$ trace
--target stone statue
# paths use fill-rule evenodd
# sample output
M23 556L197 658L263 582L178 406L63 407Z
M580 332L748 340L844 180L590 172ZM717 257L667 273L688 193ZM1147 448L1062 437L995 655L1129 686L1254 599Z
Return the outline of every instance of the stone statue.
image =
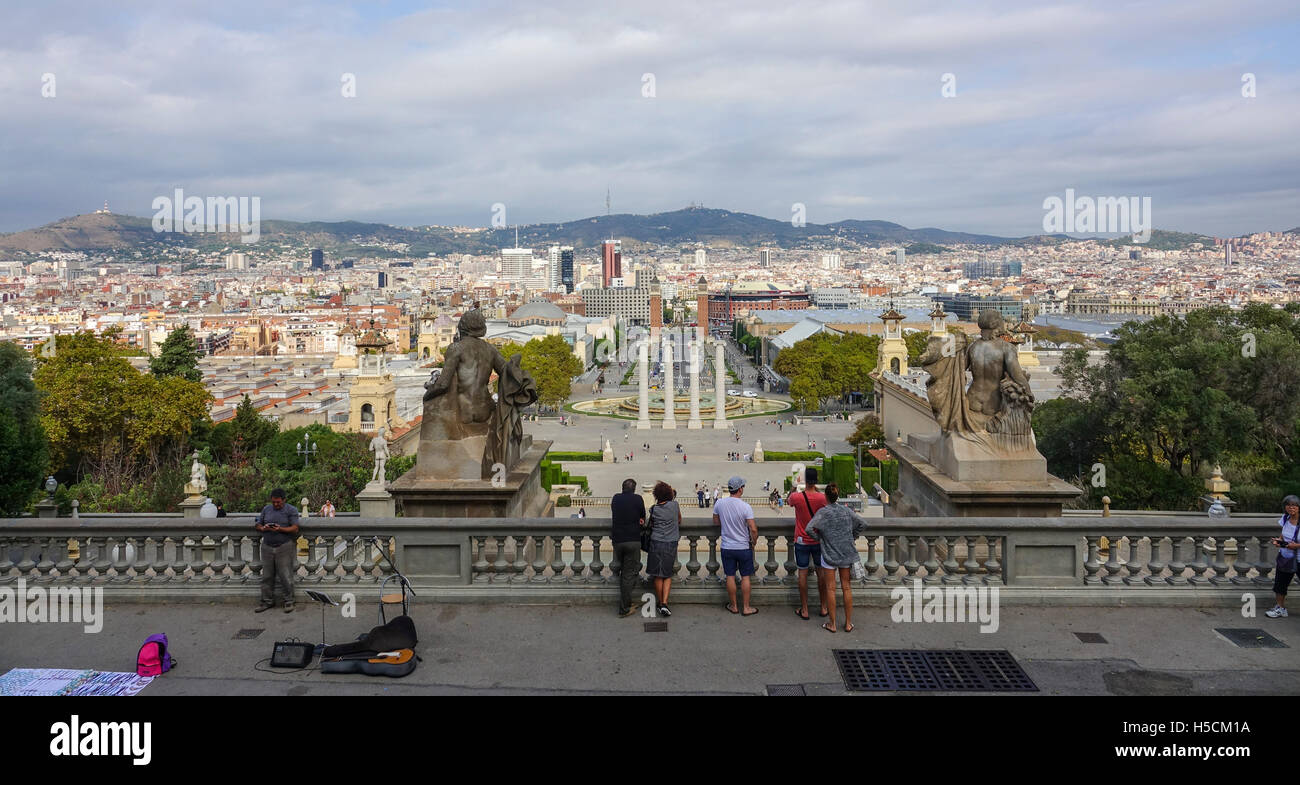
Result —
M522 409L534 403L539 398L534 381L521 365L521 354L515 353L499 372L497 401L491 420L483 463L484 477L496 474L492 467L499 463L508 468L514 465L519 459L524 436L522 421Z
M1034 446L1030 418L1034 401L1027 376L1018 363L1016 346L1001 339L1000 334L1005 332L1003 319L997 311L983 310L978 317L981 337L971 342L962 334L932 336L919 361L930 376L926 383L928 399L936 419L944 432L966 435L995 434L992 444L1003 449L1021 449ZM971 372L971 384L966 388L966 370Z
M458 339L446 350L443 368L434 372L426 384L419 448L414 476L447 479L492 479L492 465L502 463L509 467L518 459L524 437L520 409L536 400L536 386L530 375L521 368L518 355L507 362L495 347L485 341L486 321L480 310L472 310L462 316L458 325ZM489 383L495 371L499 379L498 394L495 400Z
M370 483L382 483L384 479L386 461L390 455L387 441L384 436L385 427L378 427L377 435L369 442L369 450L374 452L374 470Z
M192 455L192 464L190 481L186 487L186 491L192 495L199 495L205 492L208 486L207 481L207 467L199 461L199 454L197 450Z

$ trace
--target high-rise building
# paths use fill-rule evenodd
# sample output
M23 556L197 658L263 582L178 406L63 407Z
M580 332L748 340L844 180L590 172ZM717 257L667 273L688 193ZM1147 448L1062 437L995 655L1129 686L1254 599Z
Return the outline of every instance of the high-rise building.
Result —
M519 281L531 277L533 254L531 248L511 248L502 250L501 275L504 280Z
M771 250L764 248L759 250L759 262L761 267L766 268L770 267L771 259Z
M900 248L896 250L896 262L900 267L904 265L906 257L906 252L904 248Z
M321 249L312 249L310 253L311 263L311 269L316 270L324 269L323 252Z
M561 285L561 248L557 245L553 245L548 248L547 265L547 286L548 290L553 291L557 290Z
M233 252L226 255L225 260L225 266L226 270L243 271L249 270L247 256L243 253Z
M707 251L704 249L697 249L694 254L695 256L695 265L698 267L704 267L707 263Z
M998 262L981 259L974 262L963 262L963 276L968 279L996 278L1019 277L1022 273L1022 262L1018 261L1004 260Z
M825 270L836 270L842 268L842 260L840 254L836 253L830 253L821 255L821 267Z
M566 293L572 293L574 289L574 249L570 246L564 246L560 248L560 279Z
M622 277L621 264L621 241L611 239L604 242L602 246L602 284L606 287L613 286L613 280Z
M1230 266L1233 264L1231 240L1224 243L1224 254L1225 266Z
M387 271L379 271L377 274L377 288L383 289L388 287L389 280Z

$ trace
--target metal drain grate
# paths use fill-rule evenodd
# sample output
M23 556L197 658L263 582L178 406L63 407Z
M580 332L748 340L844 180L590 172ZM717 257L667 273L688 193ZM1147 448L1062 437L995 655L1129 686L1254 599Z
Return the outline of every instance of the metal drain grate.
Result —
M668 632L668 622L663 621L644 622L644 632Z
M1237 646L1243 648L1289 648L1286 644L1262 629L1252 628L1215 628L1215 631Z
M1006 650L983 650L975 651L953 650L920 651L912 650L833 650L834 655L846 688L850 691L879 691L1024 692L1038 689L1012 656Z
M792 684L788 685L767 685L766 692L768 696L776 697L781 696L806 696L806 691L803 685L799 684Z
M1090 644L1107 644L1108 642L1100 633L1090 632L1075 632L1074 634L1080 642Z
M265 628L242 628L231 638L236 640L243 639L252 639L256 638L265 631Z

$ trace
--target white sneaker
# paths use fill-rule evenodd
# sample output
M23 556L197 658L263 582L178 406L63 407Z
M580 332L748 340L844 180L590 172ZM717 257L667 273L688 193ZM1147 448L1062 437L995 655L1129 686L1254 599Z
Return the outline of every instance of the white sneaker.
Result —
M1284 618L1288 617L1288 612L1286 608L1279 606L1275 606L1275 607L1267 611L1265 615L1271 618Z

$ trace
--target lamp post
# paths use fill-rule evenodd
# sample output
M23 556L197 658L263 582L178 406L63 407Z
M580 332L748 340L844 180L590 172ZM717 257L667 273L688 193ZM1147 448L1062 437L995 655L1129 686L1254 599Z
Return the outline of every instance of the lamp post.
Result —
M58 483L52 475L47 477L46 481L44 483L44 488L48 495L48 501L53 502L58 485Z
M304 469L308 468L309 458L317 453L317 444L309 441L304 447L304 443L297 443L296 448L297 454L304 457Z

